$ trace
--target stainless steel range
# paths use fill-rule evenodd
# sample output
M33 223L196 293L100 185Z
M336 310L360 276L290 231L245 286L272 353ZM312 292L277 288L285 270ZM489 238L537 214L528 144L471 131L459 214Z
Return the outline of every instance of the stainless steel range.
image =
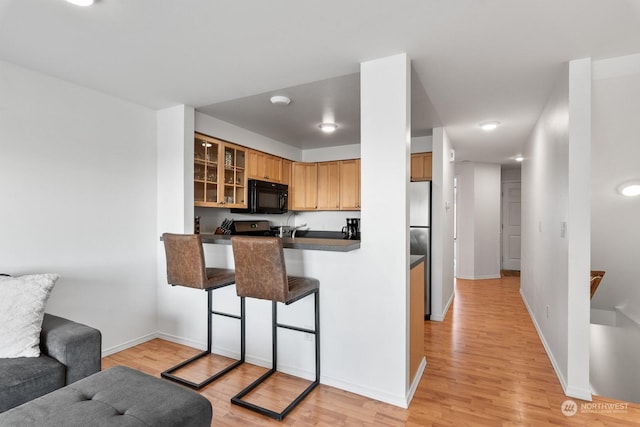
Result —
M265 220L244 220L240 221L234 221L231 227L231 235L242 235L265 236L273 236L274 234L271 229L269 221Z

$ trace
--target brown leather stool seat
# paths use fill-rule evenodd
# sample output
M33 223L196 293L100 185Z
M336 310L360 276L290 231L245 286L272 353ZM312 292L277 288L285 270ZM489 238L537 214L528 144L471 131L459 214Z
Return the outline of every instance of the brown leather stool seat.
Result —
M244 362L245 356L245 301L243 297L240 298L240 316L232 314L213 310L213 290L235 284L235 273L233 269L213 268L206 268L201 238L199 234L178 234L164 233L162 237L164 242L167 264L167 280L169 284L176 286L182 286L205 290L208 294L207 327L207 349L195 356L161 373L161 376L194 388L199 389L219 378ZM213 315L217 315L239 319L241 326L240 359L199 383L193 382L173 374L177 370L207 355L212 354L212 325Z
M236 290L239 297L248 297L272 301L272 365L271 369L232 398L231 402L279 420L281 420L320 383L320 351L319 286L319 281L311 278L287 276L281 238L272 237L255 237L235 236L231 238L235 262L236 280ZM280 413L248 402L242 398L277 371L277 328L283 328L315 335L315 380L301 393ZM277 302L289 305L309 295L314 295L315 326L313 330L285 324L278 323L277 312Z

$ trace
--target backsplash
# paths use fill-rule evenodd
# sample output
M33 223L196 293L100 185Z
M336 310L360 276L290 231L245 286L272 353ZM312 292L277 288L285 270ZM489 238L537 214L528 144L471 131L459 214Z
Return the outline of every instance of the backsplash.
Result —
M292 226L300 225L306 223L308 228L314 230L337 231L341 231L346 223L346 218L360 218L360 211L347 211L291 212L276 215L270 214L235 214L230 213L229 209L211 208L195 208L195 216L200 216L200 233L213 233L217 227L221 224L224 219L229 218L236 220L251 220L262 219L270 221L271 226L287 225Z

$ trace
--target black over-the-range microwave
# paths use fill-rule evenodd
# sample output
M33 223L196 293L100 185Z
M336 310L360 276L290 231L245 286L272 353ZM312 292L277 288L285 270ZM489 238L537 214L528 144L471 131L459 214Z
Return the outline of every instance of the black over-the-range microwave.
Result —
M287 212L288 200L288 186L285 184L280 184L256 180L248 180L248 207L245 209L235 208L231 209L231 213L249 213L272 214L281 214Z

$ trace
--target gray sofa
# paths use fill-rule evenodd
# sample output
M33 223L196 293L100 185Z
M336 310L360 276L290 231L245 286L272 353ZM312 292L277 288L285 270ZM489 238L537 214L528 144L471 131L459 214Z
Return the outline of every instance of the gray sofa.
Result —
M45 314L40 339L41 356L36 358L18 358L0 359L0 413L98 372L101 368L101 332L95 329L54 315Z
M0 414L0 427L150 427L210 427L212 419L212 405L205 397L190 389L163 379L154 377L124 366L115 366L88 377Z

